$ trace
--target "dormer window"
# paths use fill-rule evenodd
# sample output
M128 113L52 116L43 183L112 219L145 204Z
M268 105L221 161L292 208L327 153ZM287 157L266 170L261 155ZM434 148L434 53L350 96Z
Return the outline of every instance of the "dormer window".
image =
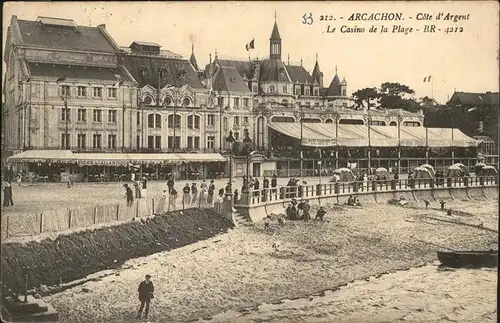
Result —
M170 96L169 98L168 95L164 100L164 104L168 106L170 106L172 104L172 100Z
M304 92L306 93L304 93L306 96L310 95L310 89L307 87L306 87Z
M183 101L183 106L186 107L190 105L191 104L191 100L188 98L184 98Z
M301 93L300 88L301 87L296 87L295 90L295 95L300 95L300 91Z
M145 105L151 105L152 103L152 98L150 96L146 96L144 99L144 101L143 101Z
M148 76L148 71L146 67L142 67L140 70L140 72L143 78L147 78Z

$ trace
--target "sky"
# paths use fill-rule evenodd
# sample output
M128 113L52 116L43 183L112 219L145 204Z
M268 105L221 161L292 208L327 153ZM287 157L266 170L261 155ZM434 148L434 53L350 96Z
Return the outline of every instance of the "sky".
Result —
M348 93L367 87L379 87L382 82L400 82L415 90L415 97L432 96L440 103L445 103L454 91L475 92L499 91L499 5L498 1L396 2L362 2L120 2L6 2L3 8L3 45L12 15L17 15L18 19L35 20L39 16L70 18L80 25L89 26L106 25L106 29L120 46L128 46L135 40L158 42L162 47L189 58L193 43L199 67L208 63L210 53L217 51L220 58L252 59L269 56L269 40L275 19L275 15L282 41L282 60L299 65L302 58L303 65L310 73L313 69L317 52L326 87L331 82L337 66L339 76L348 82ZM355 13L380 13L385 12L402 13L403 21L348 21L348 17ZM438 13L469 15L467 20L457 22L440 20L416 21L418 13L433 15L434 19ZM392 32L395 25L420 29L407 35ZM365 28L365 33L339 33L343 25L350 28ZM434 33L422 33L423 26L434 24L442 31ZM445 33L446 27L463 27L463 32ZM255 49L247 52L244 45L255 38ZM313 24L303 24L305 15L312 14ZM388 33L379 33L381 25L388 27ZM373 24L379 30L375 33L367 32ZM423 83L424 78L431 75L432 82ZM330 21L319 21L321 15L325 15ZM336 28L336 32L328 33L328 28Z

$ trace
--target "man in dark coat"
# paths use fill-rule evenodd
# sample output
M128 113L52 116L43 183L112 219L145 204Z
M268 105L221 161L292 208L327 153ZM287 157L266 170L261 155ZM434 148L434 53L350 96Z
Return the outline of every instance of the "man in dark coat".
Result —
M153 294L154 290L154 286L151 280L150 281L151 276L149 274L145 276L145 281L142 281L139 285L138 291L139 293L139 299L141 303L138 313L137 319L138 318L140 318L142 314L143 310L145 310L145 318L147 318L149 313L149 309L150 303L152 298L154 298Z
M134 198L133 197L133 193L131 189L127 184L122 185L125 187L126 191L126 196L127 206L132 206Z
M173 176L170 176L167 182L168 189L168 193L171 194L171 191L175 184L173 178Z
M254 181L254 196L258 196L259 192L258 191L260 187L260 183L257 177Z

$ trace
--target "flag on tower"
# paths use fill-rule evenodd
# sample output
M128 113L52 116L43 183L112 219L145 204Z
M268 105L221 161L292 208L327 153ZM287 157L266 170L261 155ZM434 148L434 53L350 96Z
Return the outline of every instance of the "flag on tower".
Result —
M423 81L425 83L426 82L430 82L431 80L432 75L425 77Z
M246 44L246 46L245 46L247 51L251 50L249 49L253 49L255 48L254 45L254 39L252 39L250 43Z

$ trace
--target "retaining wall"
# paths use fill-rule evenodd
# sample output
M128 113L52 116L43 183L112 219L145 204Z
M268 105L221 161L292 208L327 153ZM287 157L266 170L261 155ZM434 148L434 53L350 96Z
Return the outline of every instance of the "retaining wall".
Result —
M468 187L466 191L467 195L470 199L477 200L485 200L486 198L483 193L483 191L481 187Z
M483 194L484 194L486 198L493 199L498 199L498 186L494 187L484 187L482 188Z
M434 199L434 198L432 194L432 190L428 189L416 189L414 192L415 199L420 202L423 202L424 200L433 201Z
M459 188L451 188L450 187L449 192L451 196L454 200L469 200L469 197L467 196L466 189L465 187L461 187Z
M434 200L439 201L444 200L442 201L451 200L452 198L448 189L440 187L441 188L433 188L431 192L434 199Z

